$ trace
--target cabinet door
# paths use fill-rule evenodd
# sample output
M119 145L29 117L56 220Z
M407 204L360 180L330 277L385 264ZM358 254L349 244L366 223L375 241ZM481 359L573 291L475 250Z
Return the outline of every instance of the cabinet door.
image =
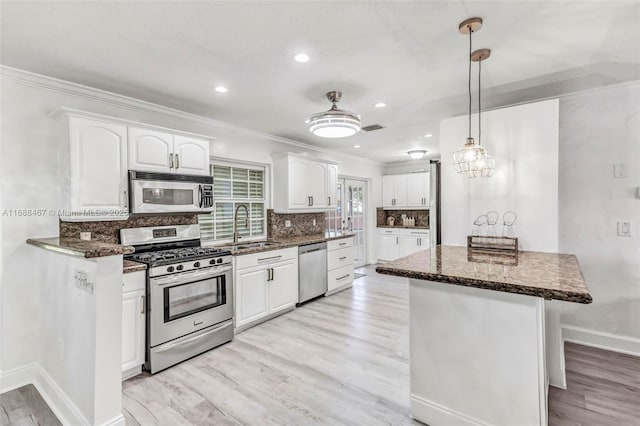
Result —
M145 363L145 324L144 301L144 290L123 293L122 320L122 372L140 366Z
M395 175L386 175L382 177L382 189L383 207L394 207L395 191Z
M329 164L327 169L328 177L327 191L328 197L328 207L337 207L337 189L338 173L338 169L337 165Z
M312 208L323 208L328 206L328 194L327 190L328 174L328 168L326 163L314 161L309 161L307 180L308 193L312 198Z
M288 180L289 202L289 208L294 209L308 209L310 202L307 182L309 178L308 174L309 164L308 160L293 157L289 157L288 162ZM274 191L281 191L286 190L286 188L275 188Z
M405 175L396 175L394 184L395 192L395 207L402 207L407 206L408 198L408 175L404 174Z
M289 260L270 265L272 272L272 280L268 282L269 294L269 313L271 314L291 307L296 304L298 297L298 273L297 262L294 260Z
M235 295L236 328L252 322L261 318L268 314L268 308L267 279L268 275L267 266L260 266L236 271Z
M178 173L197 175L210 175L209 167L210 161L209 155L210 149L209 141L205 140L176 135L174 139L173 151L174 155L174 170Z
M418 237L410 236L400 236L399 241L399 257L407 256L416 252L420 249L418 245Z
M425 193L428 189L425 177L426 173L412 173L407 175L407 206L424 206L428 205L425 199L426 193Z
M397 259L399 256L399 235L390 235L380 234L378 238L378 258L381 260L386 260L388 261Z
M173 171L171 156L173 152L173 135L166 133L139 128L129 127L129 169L154 172L168 173Z
M428 172L423 174L424 186L425 187L424 194L425 202L424 206L429 207L431 202L430 191L431 187L430 178L430 173Z
M74 210L104 210L105 214L95 215L90 220L106 219L110 216L126 219L128 215L127 178L127 159L126 140L127 130L125 126L80 118L72 117L69 122L71 139L70 153L71 157L70 172L70 207Z

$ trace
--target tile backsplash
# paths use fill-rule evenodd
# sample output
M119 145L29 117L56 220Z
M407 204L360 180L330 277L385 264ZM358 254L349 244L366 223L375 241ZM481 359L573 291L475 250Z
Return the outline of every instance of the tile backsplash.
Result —
M428 227L429 225L429 210L386 210L382 208L376 208L376 214L377 226L382 226L387 225L387 219L393 216L396 226L402 225L402 221L401 217L404 213L408 217L414 217L416 221L415 226Z
M277 214L273 209L267 209L267 235L268 239L276 240L280 238L294 237L308 235L320 234L325 232L325 212L315 213ZM286 221L290 221L292 226L286 227ZM315 219L315 225L312 223Z
M191 215L170 215L148 216L132 217L126 220L106 221L72 222L59 221L59 235L63 238L80 238L80 232L91 232L91 239L95 241L118 244L119 242L119 229L154 226L183 225L198 224L198 216L189 214Z

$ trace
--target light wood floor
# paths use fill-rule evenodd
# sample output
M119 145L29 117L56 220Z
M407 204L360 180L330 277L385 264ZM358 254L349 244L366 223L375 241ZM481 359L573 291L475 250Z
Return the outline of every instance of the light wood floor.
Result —
M33 385L27 385L0 395L0 425L5 426L33 426L37 425L46 426L57 426L61 424Z

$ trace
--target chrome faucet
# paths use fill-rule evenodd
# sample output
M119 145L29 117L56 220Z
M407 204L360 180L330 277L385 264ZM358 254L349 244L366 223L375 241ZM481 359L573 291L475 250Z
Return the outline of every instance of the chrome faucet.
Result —
M237 231L237 222L238 212L241 207L244 208L246 214L245 225L245 229L249 229L249 212L247 206L243 204L239 204L236 208L235 210L233 222L233 243L237 243L239 238L241 238L238 232Z

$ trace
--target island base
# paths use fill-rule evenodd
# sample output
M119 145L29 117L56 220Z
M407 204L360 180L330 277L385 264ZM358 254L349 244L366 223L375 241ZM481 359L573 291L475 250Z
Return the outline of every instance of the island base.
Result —
M410 279L410 359L411 389L411 416L431 426L446 425L547 425L547 397L548 383L545 352L545 311L544 298L415 279Z

